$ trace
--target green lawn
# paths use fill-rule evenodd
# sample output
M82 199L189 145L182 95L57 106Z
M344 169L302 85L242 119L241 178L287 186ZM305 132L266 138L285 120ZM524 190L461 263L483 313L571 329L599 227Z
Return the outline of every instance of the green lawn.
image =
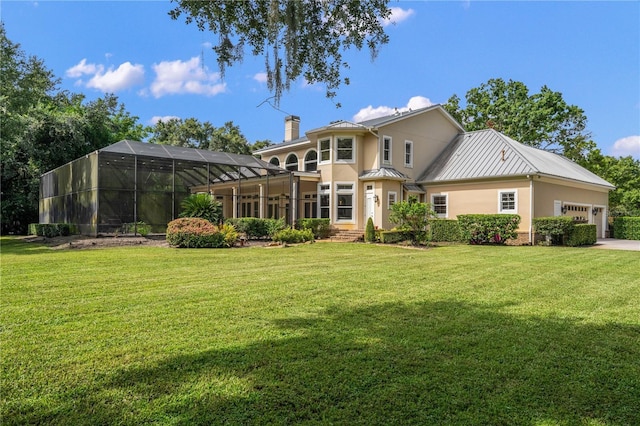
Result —
M294 247L199 250L134 247L87 250L58 250L2 238L0 312L1 424L87 425L195 424L530 425L640 425L640 253L555 247L503 247L453 246L419 250L360 244L321 243Z

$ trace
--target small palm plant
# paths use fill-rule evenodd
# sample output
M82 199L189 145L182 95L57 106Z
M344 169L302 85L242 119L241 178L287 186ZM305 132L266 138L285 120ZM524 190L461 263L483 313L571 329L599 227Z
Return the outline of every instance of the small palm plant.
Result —
M181 204L182 211L179 217L193 217L205 219L214 224L218 224L223 220L222 207L221 203L214 199L211 195L204 193L193 194L184 199Z

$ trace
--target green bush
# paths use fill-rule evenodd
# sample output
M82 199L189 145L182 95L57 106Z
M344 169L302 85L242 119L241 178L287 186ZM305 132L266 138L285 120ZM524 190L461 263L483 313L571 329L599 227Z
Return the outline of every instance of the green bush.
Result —
M290 228L286 228L276 232L272 237L273 241L284 243L301 243L309 241L314 242L314 237L313 233L310 229L300 230Z
M561 216L557 216L555 217L539 217L533 219L533 225L534 231L538 234L545 236L547 244L563 244L565 239L567 238L574 228L575 224L571 217Z
M310 229L313 233L316 239L321 239L328 238L330 234L330 219L314 218L304 218L297 221L297 227L302 230L306 229Z
M640 240L640 217L614 217L613 222L613 234L614 238L623 239L636 240Z
M364 238L365 242L375 242L376 240L376 231L371 217L369 217L366 224Z
M565 245L575 247L573 246L592 245L597 242L597 228L595 224L575 224L573 228L569 233L565 241Z
M519 215L515 214L469 214L467 215L458 215L458 220L463 240L467 241L471 244L504 244L507 240L517 238L517 230L521 219Z
M72 234L72 231L75 231L74 226L70 224L63 223L59 223L39 224L33 223L28 225L28 231L29 235L33 235L42 236L49 238L60 236L67 236Z
M408 232L397 230L392 230L390 231L384 231L380 232L380 241L385 244L392 244L399 243L404 241L411 240L411 236L406 233Z
M283 219L265 219L250 217L244 218L229 218L225 219L225 224L233 225L238 233L244 233L248 239L255 239L270 238L278 231L287 227Z
M427 240L427 226L429 219L435 215L429 204L418 202L416 196L410 196L408 200L397 202L392 206L389 221L397 225L397 229L404 232L414 244Z
M205 219L199 218L180 218L169 223L167 227L166 239L169 244L176 247L185 248L215 248L226 247L225 234L221 232L217 226Z
M429 222L429 239L434 242L458 242L463 241L458 220L442 219L431 219Z
M124 223L121 228L123 234L132 234L136 233L146 237L151 231L151 226L142 221L135 223Z
M209 194L201 193L199 194L191 194L181 202L182 213L180 213L180 217L185 218L200 218L205 219L212 223L217 224L223 220L222 208L222 204Z

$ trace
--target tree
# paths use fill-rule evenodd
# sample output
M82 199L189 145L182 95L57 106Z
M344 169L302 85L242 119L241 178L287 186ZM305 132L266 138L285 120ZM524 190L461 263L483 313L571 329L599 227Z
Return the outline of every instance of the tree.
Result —
M431 209L429 204L418 202L416 196L410 196L407 201L396 202L392 206L392 211L388 219L397 226L398 230L406 232L411 238L412 243L415 244L426 239L427 234L426 231L429 219L435 217L435 212Z
M521 82L510 80L506 82L502 79L490 79L487 83L483 83L480 87L469 90L465 96L466 105L463 109L460 105L460 98L454 94L443 107L469 131L493 128L522 143L563 155L575 161L583 160L596 146L586 129L587 119L583 110L576 106L566 104L560 92L554 92L546 86L542 87L539 93L530 95L527 87Z
M0 159L2 169L1 184L2 191L1 214L2 233L12 232L25 233L29 223L38 222L38 204L40 175L88 153L123 139L139 139L145 136L145 128L137 123L137 117L130 116L112 94L88 103L83 95L57 91L58 81L41 60L34 57L27 57L17 44L12 43L6 36L4 26L0 26L0 51L1 55L0 84L0 118L2 125Z
M184 15L187 24L195 23L201 31L208 30L217 35L217 41L213 47L218 59L218 65L223 76L227 67L243 59L247 47L254 56L264 56L269 90L274 94L275 104L279 104L283 91L289 89L292 82L301 76L310 84L320 83L325 85L327 98L335 97L337 88L343 83L349 85L349 79L340 77L349 64L343 61L342 53L353 46L360 50L365 44L369 49L374 60L380 47L389 41L383 27L383 20L389 17L391 12L387 5L389 0L335 0L331 1L317 0L258 0L248 1L226 0L211 1L191 0L177 0L179 5L169 13L172 19L178 19Z

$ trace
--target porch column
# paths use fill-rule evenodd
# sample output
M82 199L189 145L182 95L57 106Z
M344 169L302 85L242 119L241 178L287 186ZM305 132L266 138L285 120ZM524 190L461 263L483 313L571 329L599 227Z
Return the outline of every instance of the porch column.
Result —
M238 218L238 213L237 209L238 205L237 199L238 201L237 187L232 187L232 217L234 218Z
M259 218L263 219L265 216L265 210L264 191L264 187L263 183L258 185L259 191Z

